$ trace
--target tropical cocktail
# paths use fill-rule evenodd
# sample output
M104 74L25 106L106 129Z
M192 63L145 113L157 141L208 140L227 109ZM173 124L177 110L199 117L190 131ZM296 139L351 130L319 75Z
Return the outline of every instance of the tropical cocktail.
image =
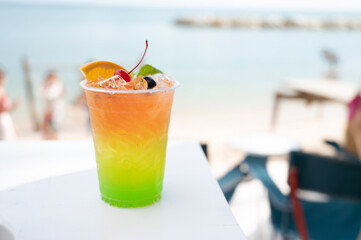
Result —
M90 114L97 165L99 184L102 199L112 205L120 207L137 207L154 203L159 199L162 191L169 123L174 91L179 84L168 75L149 65L144 65L136 75L120 66L111 62L99 61L84 65L81 69L86 78L81 84L85 91Z

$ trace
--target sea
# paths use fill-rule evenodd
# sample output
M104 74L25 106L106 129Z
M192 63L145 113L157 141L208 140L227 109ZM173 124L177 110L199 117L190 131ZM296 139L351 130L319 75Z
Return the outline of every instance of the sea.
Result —
M361 82L361 31L351 30L266 29L209 28L182 26L175 23L179 17L190 16L248 16L253 17L302 15L323 18L333 18L337 17L361 19L361 12L317 12L218 10L114 6L90 5L49 5L16 3L0 3L0 65L8 74L7 90L13 99L22 98L22 107L14 113L17 118L27 114L27 101L23 63L25 59L29 62L34 94L39 109L42 103L39 91L42 83L48 71L56 70L66 85L67 101L70 105L81 92L79 82L82 78L79 68L82 64L94 60L106 60L115 62L128 69L133 68L141 57L145 47L145 40L149 40L149 48L144 62L172 75L181 85L176 93L174 111L181 112L201 112L241 111L245 109L267 108L271 106L274 93L287 77L308 78L321 78L329 66L322 56L322 50L329 49L339 57L338 70L340 79L358 84Z

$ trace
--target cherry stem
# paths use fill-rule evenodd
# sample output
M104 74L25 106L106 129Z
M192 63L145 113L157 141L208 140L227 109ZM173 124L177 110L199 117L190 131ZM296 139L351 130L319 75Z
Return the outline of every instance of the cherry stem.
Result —
M127 73L130 74L132 72L139 66L143 59L147 51L148 45L148 40L146 40L146 47L143 55L141 59L137 65L130 71Z

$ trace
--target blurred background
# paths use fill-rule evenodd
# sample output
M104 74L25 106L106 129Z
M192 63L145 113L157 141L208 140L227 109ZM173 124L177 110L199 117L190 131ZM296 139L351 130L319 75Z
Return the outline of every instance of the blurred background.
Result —
M332 154L332 149L323 143L326 138L344 144L348 124L349 104L358 93L361 77L361 3L357 1L283 1L279 0L235 1L178 0L174 1L104 1L96 0L48 1L34 0L12 1L0 0L0 67L2 71L0 86L0 97L8 96L0 104L1 123L9 140L70 139L90 139L91 135L86 107L79 84L82 76L78 68L85 63L95 60L109 60L131 70L143 54L145 39L149 40L149 49L143 64L150 64L171 75L182 84L176 92L169 135L170 139L194 139L207 146L208 157L212 171L218 179L240 162L247 153L247 147L234 144L238 136L283 136L303 150L325 154ZM271 230L266 193L259 182L253 181L239 186L230 204L236 219L249 239L269 239ZM277 156L270 168L276 182L287 192L287 158ZM12 125L17 130L11 134Z

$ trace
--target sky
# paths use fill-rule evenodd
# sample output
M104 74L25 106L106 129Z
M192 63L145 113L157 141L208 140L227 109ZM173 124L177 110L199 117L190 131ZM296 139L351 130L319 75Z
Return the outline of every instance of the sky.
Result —
M59 3L64 4L100 4L137 6L156 7L171 7L194 8L227 9L272 10L297 10L320 11L361 11L361 0L297 0L299 1L291 0L213 0L0 0L0 2L13 2L40 3L55 4Z

